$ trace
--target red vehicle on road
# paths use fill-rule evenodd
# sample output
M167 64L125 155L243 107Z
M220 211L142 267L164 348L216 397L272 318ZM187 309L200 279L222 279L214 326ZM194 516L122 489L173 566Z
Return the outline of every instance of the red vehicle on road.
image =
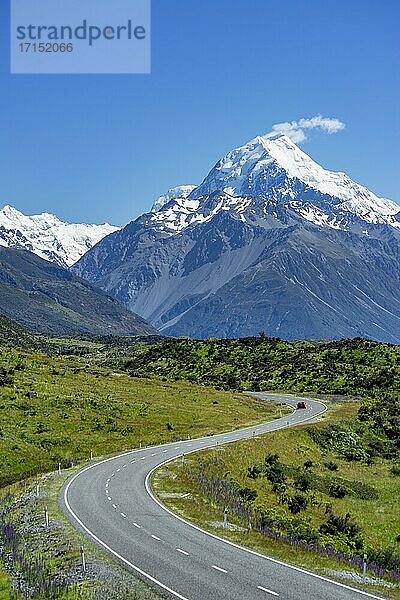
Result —
M306 409L307 407L307 405L305 401L299 401L297 404L297 409Z

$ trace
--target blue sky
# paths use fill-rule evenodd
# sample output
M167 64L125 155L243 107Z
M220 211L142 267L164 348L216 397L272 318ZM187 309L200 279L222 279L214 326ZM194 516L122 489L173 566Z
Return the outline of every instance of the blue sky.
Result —
M400 47L398 35L400 3L395 0L204 0L152 0L152 75L9 75L8 14L2 1L0 41L0 205L8 203L29 214L46 211L70 221L109 222L122 225L149 209L155 198L174 185L199 182L222 155L258 134L267 133L275 123L319 115L338 118L346 124L346 129L330 136L313 130L301 148L328 169L344 171L379 195L400 202L399 176L400 170Z

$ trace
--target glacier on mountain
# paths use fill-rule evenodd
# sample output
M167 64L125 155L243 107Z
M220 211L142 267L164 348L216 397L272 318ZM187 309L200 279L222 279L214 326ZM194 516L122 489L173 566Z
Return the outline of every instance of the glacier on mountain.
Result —
M65 267L69 267L79 260L85 253L103 238L119 229L107 223L102 225L84 224L72 224L63 222L53 215L46 213L30 216L25 215L10 205L6 205L0 211L0 245L7 247L22 248L28 250L45 259Z

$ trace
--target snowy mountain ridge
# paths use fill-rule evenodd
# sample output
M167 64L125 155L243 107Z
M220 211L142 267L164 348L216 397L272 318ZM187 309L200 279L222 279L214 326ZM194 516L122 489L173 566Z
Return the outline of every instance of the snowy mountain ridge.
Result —
M119 229L107 223L102 225L86 224L74 224L63 222L54 215L47 213L37 215L27 216L10 205L6 205L0 211L0 245L6 247L22 248L32 252L40 257L64 267L72 266L76 262L91 248L103 238Z
M208 221L220 211L235 211L241 220L254 222L254 213L261 217L269 202L285 206L312 223L337 229L350 230L354 220L360 220L366 224L383 224L400 229L400 206L391 200L380 198L363 186L353 181L345 173L326 170L307 155L287 135L274 133L256 137L246 144L230 152L220 160L198 187L184 186L172 189L153 205L151 221L157 227L170 234L179 233L188 226ZM210 209L209 197L219 194L219 201ZM368 233L368 227L364 228L359 224L358 229Z
M170 189L163 195L158 198L153 205L151 212L157 212L163 208L167 204L173 200L186 200L190 194L198 186L194 185L182 185Z

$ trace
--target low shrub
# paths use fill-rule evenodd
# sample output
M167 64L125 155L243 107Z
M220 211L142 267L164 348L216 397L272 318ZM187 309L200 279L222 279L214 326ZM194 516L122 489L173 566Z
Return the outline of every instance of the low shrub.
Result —
M331 461L326 461L325 463L324 461L324 466L331 471L336 471L338 470L338 466L335 462Z

